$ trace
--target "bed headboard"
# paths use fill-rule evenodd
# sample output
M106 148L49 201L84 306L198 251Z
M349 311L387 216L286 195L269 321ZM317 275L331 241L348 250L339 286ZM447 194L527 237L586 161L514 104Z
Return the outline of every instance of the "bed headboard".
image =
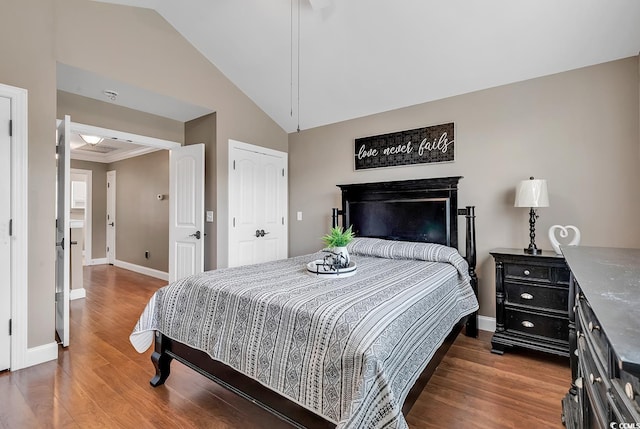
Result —
M342 213L342 225L346 227L352 224L355 236L381 238L385 239L436 243L458 248L457 205L457 186L460 176L453 177L370 183L343 185L338 185L342 192Z
M342 224L345 228L352 224L355 235L361 237L371 237L395 240L438 243L459 249L458 238L457 215L466 216L466 249L465 258L469 265L469 273L474 294L478 295L478 283L475 271L476 263L475 224L475 207L471 206L458 210L457 185L462 176L451 177L342 185L338 185L342 192L342 211L334 207L332 215L334 227L338 224L338 217L342 214ZM477 311L467 319L466 326L466 335L477 337Z

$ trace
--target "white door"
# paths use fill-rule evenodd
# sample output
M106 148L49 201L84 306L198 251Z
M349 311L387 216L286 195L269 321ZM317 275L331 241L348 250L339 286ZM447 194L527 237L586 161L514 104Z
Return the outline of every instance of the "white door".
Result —
M11 319L11 251L10 234L11 212L10 188L11 180L11 163L10 159L11 151L11 140L9 126L11 118L10 98L0 97L0 371L10 367L11 359L11 350L10 346L11 340L8 327Z
M287 171L287 153L281 152L230 140L229 159L229 205L230 209L229 242L229 266L239 266L286 258L288 251L287 224L287 194L288 190Z
M204 271L204 144L193 144L170 150L170 188L169 203L170 209L169 224L169 281L173 282L186 276L199 273Z
M106 219L107 223L106 228L106 247L107 263L114 265L116 258L116 171L107 171L107 212Z
M69 316L70 272L69 256L70 242L69 217L70 209L70 140L69 136L70 124L70 118L67 114L58 127L57 166L57 207L56 230L56 288L55 292L56 312L56 331L63 347L69 346Z

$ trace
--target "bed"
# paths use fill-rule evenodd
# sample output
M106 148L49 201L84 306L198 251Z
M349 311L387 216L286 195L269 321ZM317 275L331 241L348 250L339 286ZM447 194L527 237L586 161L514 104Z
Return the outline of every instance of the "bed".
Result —
M475 275L475 217L473 207L457 209L457 184L460 177L347 185L339 185L342 192L342 210L333 209L333 224L352 225L357 237L348 247L358 269L355 276L328 279L309 274L305 263L322 257L321 253L251 266L216 270L177 281L156 292L143 312L130 338L136 350L143 352L154 342L152 360L157 372L150 382L153 387L163 384L169 375L171 360L177 360L298 427L406 427L405 416L464 324L468 335L477 336L477 279ZM456 250L458 236L457 219L460 214L466 217L466 262Z

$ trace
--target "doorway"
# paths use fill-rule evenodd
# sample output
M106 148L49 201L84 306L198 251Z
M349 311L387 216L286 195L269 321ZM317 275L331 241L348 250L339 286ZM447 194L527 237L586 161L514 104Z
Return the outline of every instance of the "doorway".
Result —
M10 240L11 228L11 191L10 187L11 179L11 137L9 127L11 119L11 102L10 98L0 96L0 223L0 327L9 325L11 318L11 244ZM0 371L10 368L11 354L11 339L8 330L0 328Z
M107 264L114 265L116 261L116 185L116 171L112 170L107 172L107 194L106 235L106 248Z

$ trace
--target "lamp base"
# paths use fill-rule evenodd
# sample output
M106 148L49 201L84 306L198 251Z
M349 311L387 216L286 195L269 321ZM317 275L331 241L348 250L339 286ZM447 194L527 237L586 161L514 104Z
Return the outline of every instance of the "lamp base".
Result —
M529 248L524 248L524 252L528 254L537 255L541 254L542 252L542 250L537 248L527 247Z

